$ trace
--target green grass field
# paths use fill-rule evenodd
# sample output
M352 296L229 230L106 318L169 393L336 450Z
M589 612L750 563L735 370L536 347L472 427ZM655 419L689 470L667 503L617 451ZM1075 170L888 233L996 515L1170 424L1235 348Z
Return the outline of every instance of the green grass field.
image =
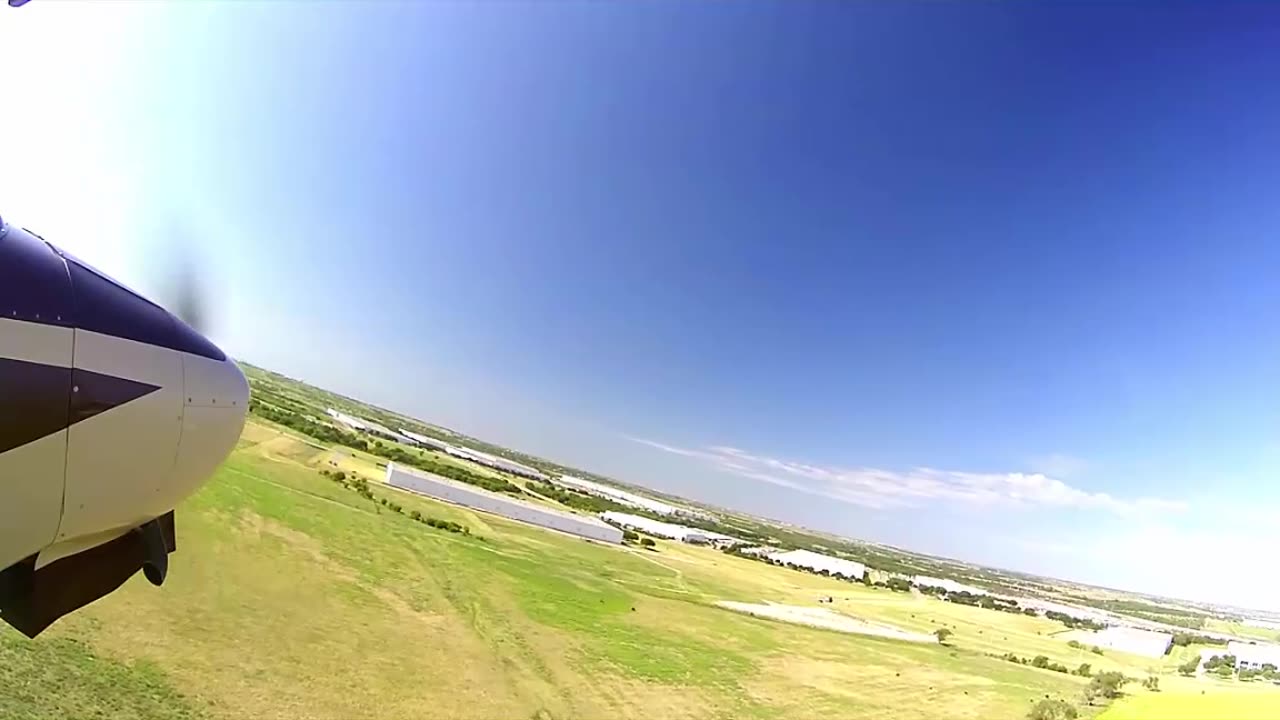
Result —
M1204 695L1198 690L1191 690L1138 695L1122 698L1100 716L1098 720L1280 720L1280 694L1272 687L1252 687L1244 683L1245 687L1206 689Z
M1169 670L1169 661L1077 652L1056 635L1059 624L853 585L686 545L660 542L656 551L604 546L375 486L374 490L420 512L468 525L472 538L439 531L397 515L318 475L333 453L281 430L254 423L249 426L238 450L209 484L178 510L178 547L167 584L158 590L136 576L121 591L66 619L34 642L0 629L0 718L233 718L295 719L398 718L554 719L577 718L1023 718L1033 702L1046 695L1077 700L1085 680L991 658L986 653L1044 654L1073 667L1081 661L1138 675ZM714 607L715 600L774 601L813 605L820 594L835 596L834 610L915 630L954 629L951 647L922 645L823 631L752 618ZM1183 717L1142 713L1176 694L1136 691L1103 717ZM378 475L372 457L346 452L347 469ZM1249 697L1280 705L1280 692ZM1230 688L1213 696L1239 700ZM1087 718L1103 708L1081 708Z
M1250 626L1242 623L1225 621L1217 619L1211 619L1206 622L1205 629L1246 638L1252 638L1269 642L1280 642L1280 630Z

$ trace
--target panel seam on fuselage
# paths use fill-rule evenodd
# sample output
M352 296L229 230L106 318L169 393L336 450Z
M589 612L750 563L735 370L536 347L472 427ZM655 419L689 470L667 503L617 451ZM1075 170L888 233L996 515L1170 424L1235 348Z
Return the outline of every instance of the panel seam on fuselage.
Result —
M71 351L72 384L67 397L67 428L63 431L67 434L64 446L62 497L57 528L50 544L56 544L60 538L63 522L66 515L67 481L67 470L70 457L71 443L70 427L72 423L72 413L74 402L74 396L78 389L75 383L75 369L76 331L72 330Z

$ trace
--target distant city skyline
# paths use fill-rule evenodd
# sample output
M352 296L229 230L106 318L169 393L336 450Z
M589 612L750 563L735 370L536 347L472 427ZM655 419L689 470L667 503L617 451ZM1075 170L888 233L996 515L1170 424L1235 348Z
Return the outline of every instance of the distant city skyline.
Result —
M1278 544L1280 405L1273 390L1280 351L1275 147L1280 145L1280 58L1268 33L1277 11L1266 5L911 4L723 5L702 4L170 3L32 2L0 18L9 124L0 140L0 212L166 303L165 268L187 244L210 303L211 336L237 357L342 393L621 480L838 534L1035 574L1166 595L1280 609L1273 587L1237 548ZM1196 566L1236 578L1228 587L1206 584Z

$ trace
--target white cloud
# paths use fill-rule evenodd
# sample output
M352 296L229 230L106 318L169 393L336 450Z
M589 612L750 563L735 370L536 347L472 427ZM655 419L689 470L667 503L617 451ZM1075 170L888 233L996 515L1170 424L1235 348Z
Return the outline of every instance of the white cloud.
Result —
M1088 462L1082 459L1068 454L1056 453L1032 458L1030 462L1030 469L1053 477L1062 478L1076 477L1084 473L1089 467Z
M1275 611L1280 611L1273 574L1258 571L1257 555L1250 549L1276 547L1280 542L1280 531L1269 524L1257 525L1241 522L1235 516L1221 516L1211 526L1194 529L1163 521L1140 522L1112 532L1098 531L1083 533L1067 542L1037 539L1009 539L1020 547L1039 556L1053 554L1056 564L1075 559L1077 579L1113 587L1139 587L1148 592L1168 597ZM1267 509L1274 517L1275 507Z
M1122 499L1105 493L1083 490L1041 473L987 473L941 470L923 467L900 471L871 468L851 468L827 467L757 455L734 447L716 446L699 449L683 448L641 438L629 439L661 451L699 460L727 473L873 509L916 507L928 504L949 504L973 507L1095 509L1123 515L1184 511L1188 505L1182 501L1145 497Z

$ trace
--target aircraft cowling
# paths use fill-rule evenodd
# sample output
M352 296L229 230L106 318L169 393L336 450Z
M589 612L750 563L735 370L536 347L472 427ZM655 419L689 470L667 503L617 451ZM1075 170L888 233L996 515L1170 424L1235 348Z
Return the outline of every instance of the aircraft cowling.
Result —
M168 553L175 549L172 510L198 489L234 448L245 422L250 390L242 372L220 349L172 314L28 231L0 223L0 569L0 618L32 637L58 618L114 589L142 568L154 582L164 578Z

